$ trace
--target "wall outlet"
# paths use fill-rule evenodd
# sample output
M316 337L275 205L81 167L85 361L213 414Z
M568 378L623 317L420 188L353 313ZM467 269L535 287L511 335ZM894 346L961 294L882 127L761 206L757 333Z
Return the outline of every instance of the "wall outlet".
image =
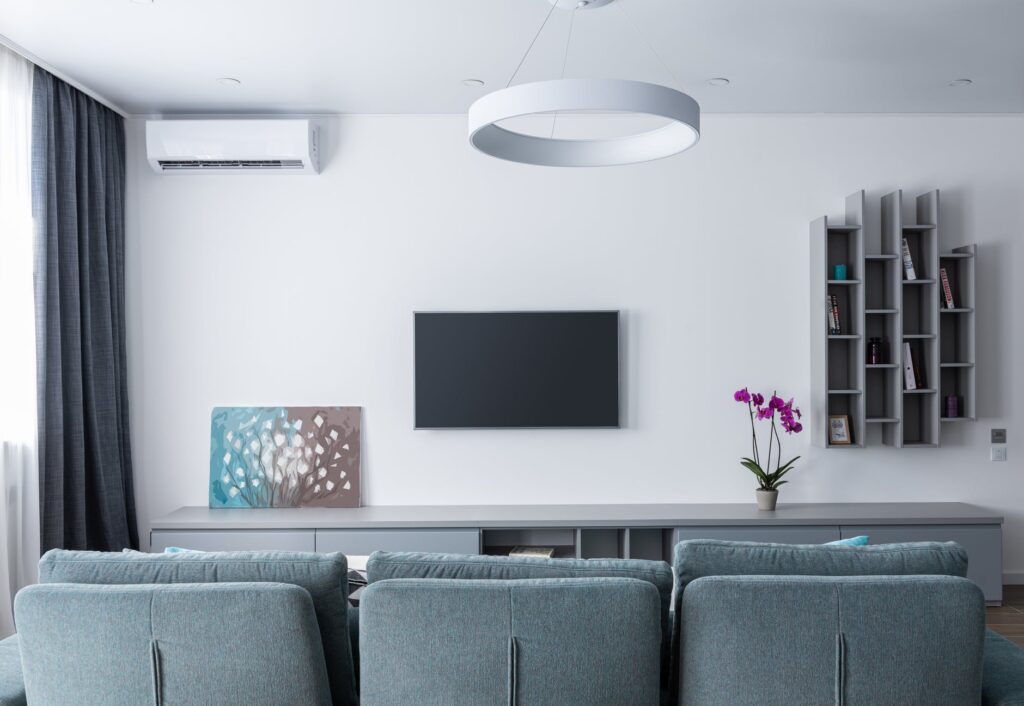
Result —
M991 461L1002 462L1007 461L1007 449L1004 445L999 447L991 447L990 454Z
M991 431L991 444L1003 444L1007 443L1007 429L997 429L993 428Z

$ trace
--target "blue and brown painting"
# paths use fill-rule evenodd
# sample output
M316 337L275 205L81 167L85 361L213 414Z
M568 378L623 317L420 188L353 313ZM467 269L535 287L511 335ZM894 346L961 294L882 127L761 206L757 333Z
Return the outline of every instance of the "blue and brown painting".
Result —
M212 411L209 507L214 508L332 507L359 507L360 435L361 407L217 407Z

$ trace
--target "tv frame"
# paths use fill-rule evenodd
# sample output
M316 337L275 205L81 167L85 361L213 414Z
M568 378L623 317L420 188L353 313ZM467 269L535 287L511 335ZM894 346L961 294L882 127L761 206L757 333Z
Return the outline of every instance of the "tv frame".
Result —
M413 326L412 366L413 370L413 431L481 431L566 430L614 430L623 428L623 361L622 310L614 309L581 309L577 310L563 309L554 310L541 309L537 310L416 310L412 312ZM420 314L616 314L617 352L616 388L617 404L617 421L616 425L598 426L496 426L446 427L418 426L416 419L416 355L415 334L416 316Z

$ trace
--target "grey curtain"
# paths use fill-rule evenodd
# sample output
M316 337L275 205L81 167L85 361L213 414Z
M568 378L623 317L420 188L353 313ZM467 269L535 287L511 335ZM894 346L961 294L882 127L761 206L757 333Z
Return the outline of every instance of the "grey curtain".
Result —
M36 291L41 539L42 551L52 548L112 550L138 546L133 490L128 410L124 299L124 223L125 155L123 118L47 72L36 67L33 86L32 183L36 239Z

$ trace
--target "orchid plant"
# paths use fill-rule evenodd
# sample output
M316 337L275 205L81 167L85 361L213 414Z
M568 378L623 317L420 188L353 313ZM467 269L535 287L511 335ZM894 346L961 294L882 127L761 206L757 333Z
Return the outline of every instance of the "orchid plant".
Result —
M757 476L760 491L777 491L780 486L788 481L782 479L800 457L796 456L785 463L781 461L782 456L781 439L778 430L779 425L788 434L800 433L803 428L799 420L802 416L799 408L795 407L792 398L787 403L774 392L766 403L764 396L759 393L750 393L746 387L734 392L734 400L747 405L751 424L752 444L752 457L742 457L741 464ZM764 463L761 462L756 426L756 421L770 421L767 455ZM777 449L775 470L771 470L773 446Z

